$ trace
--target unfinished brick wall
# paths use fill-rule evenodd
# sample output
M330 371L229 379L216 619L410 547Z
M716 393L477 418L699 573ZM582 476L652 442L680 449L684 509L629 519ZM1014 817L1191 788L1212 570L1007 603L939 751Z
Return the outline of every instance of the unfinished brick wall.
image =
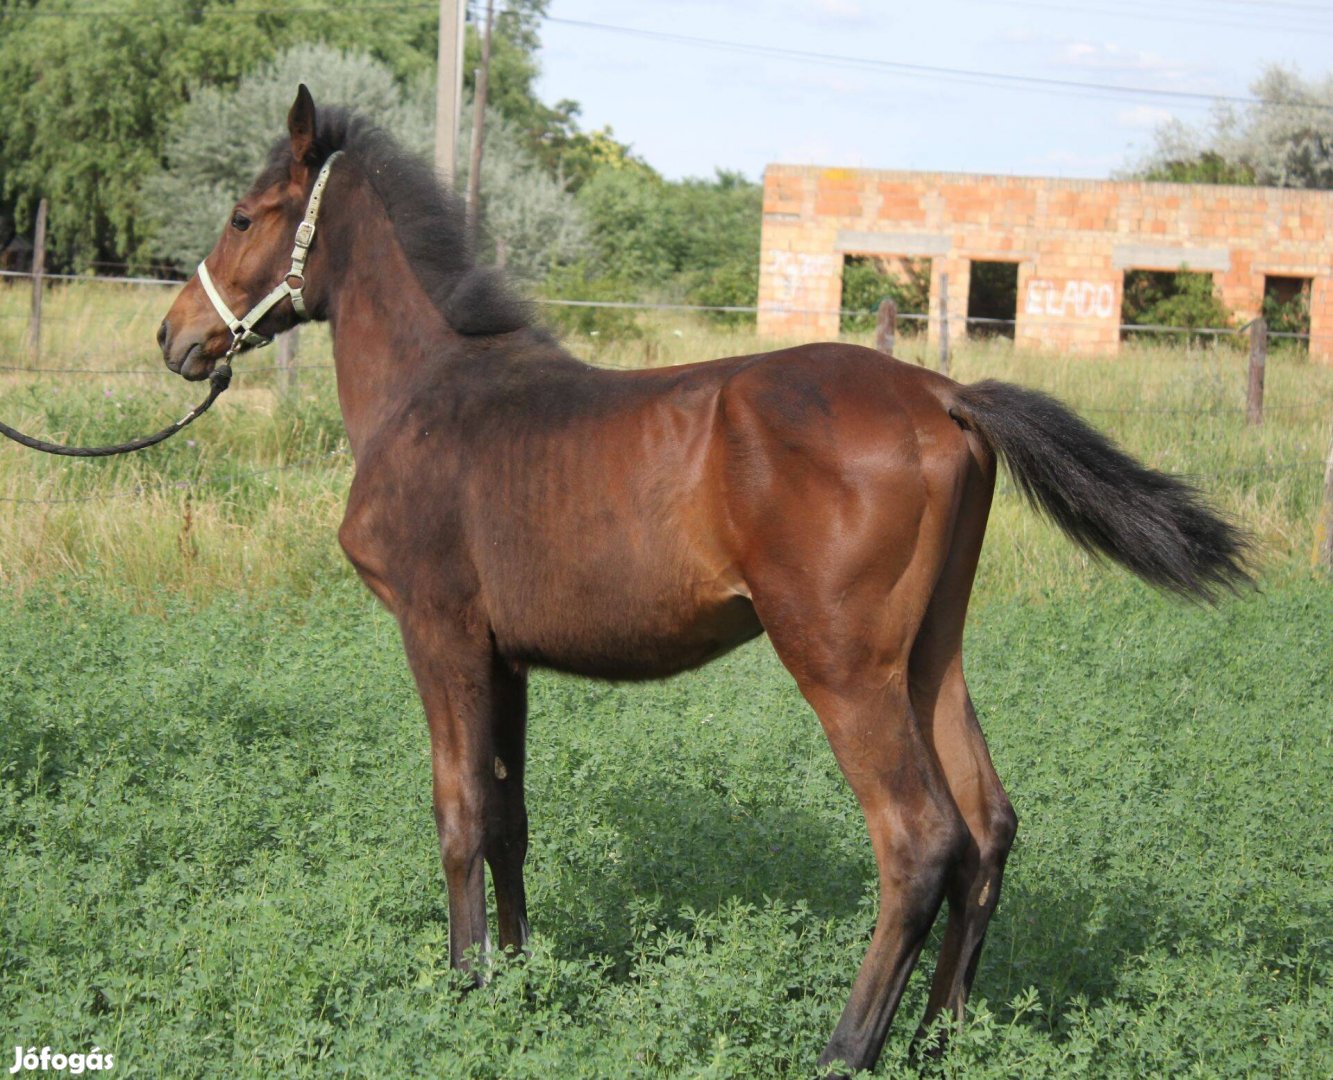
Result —
M765 170L758 327L766 335L815 339L837 336L844 255L930 257L932 335L939 316L940 276L947 273L950 335L955 341L965 330L971 262L1004 261L1019 263L1015 339L1019 346L1110 354L1118 349L1124 271L1131 269L1173 271L1183 269L1213 273L1221 300L1243 321L1260 314L1266 276L1312 278L1310 355L1333 363L1333 193L1290 189L878 171L772 165Z

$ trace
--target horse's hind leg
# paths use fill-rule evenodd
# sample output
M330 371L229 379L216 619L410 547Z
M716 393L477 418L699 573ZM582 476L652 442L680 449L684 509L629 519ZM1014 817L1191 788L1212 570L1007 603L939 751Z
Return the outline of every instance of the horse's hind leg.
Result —
M919 1038L943 1010L948 1009L959 1023L963 1020L965 1003L973 982L987 927L998 903L1005 863L1017 829L1017 818L994 769L959 664L951 668L937 692L931 713L930 736L952 796L969 830L972 842L952 868L947 886L948 920Z
M947 894L949 917L919 1039L944 1008L961 1022L990 918L997 906L1005 863L1017 829L1017 818L996 773L964 679L962 660L963 623L986 524L991 486L986 474L974 470L969 476L956 525L953 545L913 649L910 666L912 702L959 813L966 823L972 840L950 871Z
M879 910L874 934L839 1022L819 1061L823 1066L839 1060L854 1070L874 1067L909 976L941 904L951 868L962 858L970 837L917 720L908 690L907 657L924 602L913 603L912 597L928 595L931 567L918 567L887 598L867 575L855 596L844 596L841 603L775 603L772 594L755 588L756 607L767 616L765 624L775 648L817 714L841 768L864 812L879 872Z
M835 1031L820 1058L821 1066L840 1059L853 1069L874 1067L910 974L940 906L951 868L959 861L969 837L914 718L903 675L893 674L884 689L849 699L841 693L808 692L840 764L864 811L879 871L879 912L873 937Z
M490 867L495 891L500 945L505 950L521 951L525 948L529 934L523 873L528 844L528 822L524 790L526 747L527 697L526 674L497 655L493 660L492 736L494 753L492 797L489 804L485 843L485 855Z

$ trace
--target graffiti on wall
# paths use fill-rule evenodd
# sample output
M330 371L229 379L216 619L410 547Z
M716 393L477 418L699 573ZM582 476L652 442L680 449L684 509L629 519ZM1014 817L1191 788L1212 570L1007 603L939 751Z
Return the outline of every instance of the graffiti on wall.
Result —
M1083 280L1071 280L1062 283L1051 279L1038 279L1027 282L1024 309L1025 314L1038 316L1092 318L1111 318L1115 313L1115 290L1113 285L1105 282L1099 283Z
M764 251L760 274L771 282L775 298L762 306L771 311L797 310L827 306L822 301L829 282L841 273L841 256L780 250Z

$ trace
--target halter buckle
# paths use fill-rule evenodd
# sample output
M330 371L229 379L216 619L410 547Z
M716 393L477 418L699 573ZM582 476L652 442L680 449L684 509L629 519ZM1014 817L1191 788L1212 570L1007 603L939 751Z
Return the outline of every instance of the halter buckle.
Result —
M309 221L303 221L297 228L295 235L295 246L302 248L308 248L313 240L315 229L314 223Z

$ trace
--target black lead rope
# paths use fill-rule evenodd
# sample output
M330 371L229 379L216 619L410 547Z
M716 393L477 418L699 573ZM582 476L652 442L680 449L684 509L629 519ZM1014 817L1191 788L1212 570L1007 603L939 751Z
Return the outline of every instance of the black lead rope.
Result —
M231 367L224 361L216 365L210 376L210 390L206 399L178 421L156 433L119 444L96 447L72 447L36 439L0 422L0 432L12 440L32 449L55 455L90 458L111 456L133 452L158 444L182 430L208 410L219 396L228 388L232 374Z

